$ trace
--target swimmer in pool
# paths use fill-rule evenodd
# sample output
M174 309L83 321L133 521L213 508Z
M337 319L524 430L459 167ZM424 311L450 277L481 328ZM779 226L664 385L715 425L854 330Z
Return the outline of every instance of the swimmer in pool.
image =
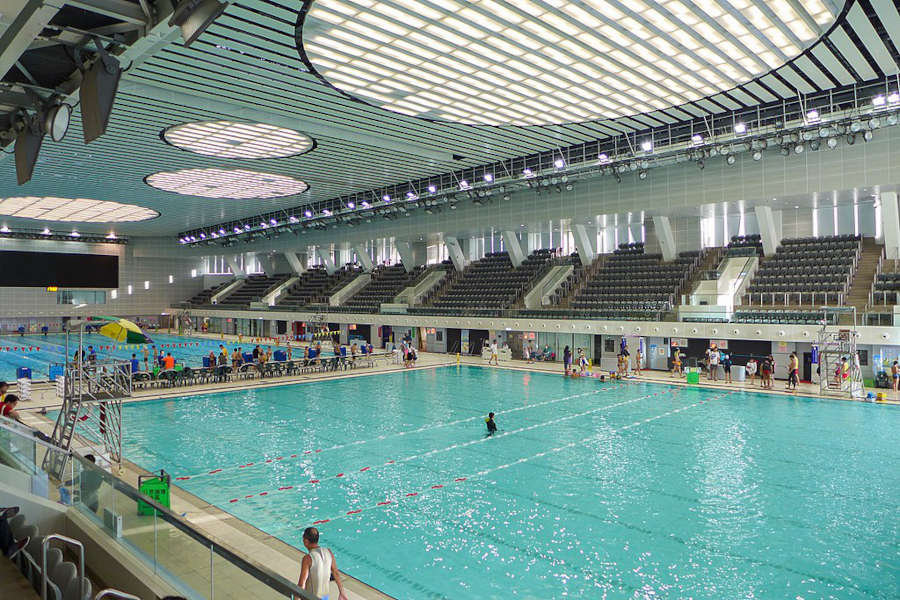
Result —
M490 436L497 432L498 428L494 420L494 413L491 411L485 421L487 429L487 436Z

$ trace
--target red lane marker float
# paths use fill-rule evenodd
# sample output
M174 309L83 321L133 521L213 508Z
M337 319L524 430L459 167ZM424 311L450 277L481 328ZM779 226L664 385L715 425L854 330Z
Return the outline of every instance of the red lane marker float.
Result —
M392 501L383 501L377 503L377 506L382 506L392 504Z
M409 497L417 496L418 494L418 492L410 492L412 493L407 493L406 496Z
M290 455L290 458L296 458L297 456L297 454L294 454Z
M312 479L308 481L310 482L308 483L312 484L316 484L320 483L320 480L318 479Z
M251 498L255 495L251 494L249 495L247 495L243 498Z
M340 473L335 476L339 478L344 476L344 473Z
M282 487L279 487L278 490L281 491L293 489L294 486L286 486Z
M272 459L268 459L264 462L269 463L273 462L273 460Z
M461 478L457 478L453 481L459 482L468 480L467 479L466 477L459 477Z
M346 514L348 515L360 513L362 512L362 509L355 509L357 510L352 510L347 512Z
M276 460L279 460L277 461L283 460L284 457L276 457L275 461Z
M181 481L188 480L191 478L188 476L183 476L181 477L176 477L176 481Z
M214 474L218 473L222 471L222 469L217 469L215 470L209 471L208 474Z
M235 503L238 502L238 499L234 498L236 499L232 499L228 501L231 503Z
M396 462L393 460L391 460L386 463L387 464L393 464Z
M315 452L318 453L322 452L322 450L320 449L316 449Z
M368 467L368 466L361 469L360 468L360 472L364 472L370 470L371 467Z
M305 453L303 454L309 454L313 452L308 450L303 452Z
M327 523L331 520L329 519L325 519L321 520L318 520L313 522L313 525L315 525Z
M432 488L430 489L439 489L445 486L441 485L434 485L430 487Z
M268 492L263 492L259 493L259 496L267 496L268 494Z

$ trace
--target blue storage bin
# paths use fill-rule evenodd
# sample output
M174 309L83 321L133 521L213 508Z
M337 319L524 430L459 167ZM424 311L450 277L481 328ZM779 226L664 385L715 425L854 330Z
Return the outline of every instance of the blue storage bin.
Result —
M49 377L50 381L55 381L59 377L64 376L64 367L60 365L53 365L49 367Z
M252 353L244 353L243 352L242 357L244 363L250 363L254 362L253 356Z
M17 379L26 378L31 380L32 375L30 367L18 367L16 371L16 375Z
M274 360L277 361L285 361L286 359L286 352L282 350L276 350L274 353Z
M212 365L210 363L210 359L208 356L204 356L203 358L202 356L202 363L204 368L208 368Z

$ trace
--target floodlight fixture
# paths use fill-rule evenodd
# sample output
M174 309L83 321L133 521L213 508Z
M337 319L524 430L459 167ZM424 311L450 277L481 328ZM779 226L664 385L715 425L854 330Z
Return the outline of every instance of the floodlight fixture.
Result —
M427 189L429 193L433 194L437 192L437 188L435 185L431 184L427 186Z
M173 13L169 21L169 26L176 26L180 28L185 47L190 46L225 10L228 4L213 0L182 0Z
M877 107L881 107L885 106L886 102L886 97L882 93L873 97L872 102L873 106Z
M561 158L556 158L558 159L554 160L554 165L557 169L561 169L565 167L565 161Z
M485 182L490 183L494 182L494 178L493 174L489 173L485 173L483 177Z
M92 65L84 71L80 88L80 107L84 141L88 143L98 138L105 133L113 107L122 71L119 61L108 53L100 40L95 36L94 40L98 53L98 57Z
M703 145L704 141L703 135L699 134L693 134L691 137L691 141L694 146L698 146Z
M304 212L304 216L308 218L311 218L313 215L312 211L308 209L307 208Z
M641 142L641 148L644 152L648 153L652 151L653 149L653 141L648 139Z
M51 138L55 143L63 140L67 132L69 127L72 109L68 104L60 103L47 108L43 113L43 126L45 133L49 134Z
M356 208L356 206L355 202L351 201L348 201L346 205L348 209L352 210Z
M743 122L737 122L734 126L734 133L738 135L743 135L747 133L747 125Z
M534 172L529 168L525 168L522 173L524 178L530 178L534 176Z

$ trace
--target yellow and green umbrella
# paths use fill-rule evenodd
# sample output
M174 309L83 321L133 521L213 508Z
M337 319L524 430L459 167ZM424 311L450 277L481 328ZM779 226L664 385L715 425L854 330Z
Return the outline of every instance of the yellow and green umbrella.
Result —
M98 331L102 335L118 342L134 344L152 343L150 337L146 334L134 323L128 320L114 317L94 317L99 320L104 320L109 322L101 326Z

